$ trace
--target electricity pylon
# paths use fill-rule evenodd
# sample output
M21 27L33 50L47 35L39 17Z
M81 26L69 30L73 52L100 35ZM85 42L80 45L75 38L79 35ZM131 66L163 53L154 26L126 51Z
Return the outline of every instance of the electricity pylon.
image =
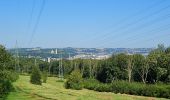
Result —
M17 42L16 40L15 49L15 70L16 72L20 72L19 59L18 46Z
M63 70L62 57L62 52L60 55L59 68L59 79L63 80Z

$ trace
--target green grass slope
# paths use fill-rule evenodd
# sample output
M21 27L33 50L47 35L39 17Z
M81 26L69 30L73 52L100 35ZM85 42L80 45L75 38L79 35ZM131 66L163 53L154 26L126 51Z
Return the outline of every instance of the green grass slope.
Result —
M19 80L16 81L18 82L13 83L14 86L16 91L14 92L12 92L8 95L7 100L167 100L165 99L155 98L149 97L135 96L123 94L118 94L102 92L98 92L85 89L81 90L74 90L66 89L63 87L64 83L62 82L57 81L57 78L51 77L48 78L47 83L43 83L42 86L36 85L34 85L29 82L30 78L29 76L20 76Z

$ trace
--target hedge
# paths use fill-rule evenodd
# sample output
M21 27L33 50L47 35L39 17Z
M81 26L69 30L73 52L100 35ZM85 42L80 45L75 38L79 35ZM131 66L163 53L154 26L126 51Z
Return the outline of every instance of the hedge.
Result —
M170 85L163 84L165 85L159 84L146 84L134 82L130 83L126 81L115 81L109 84L101 83L97 81L93 80L95 79L91 79L89 80L85 80L84 83L84 88L97 91L102 92L111 92L125 94L135 95L144 96L154 97L169 98L170 100Z

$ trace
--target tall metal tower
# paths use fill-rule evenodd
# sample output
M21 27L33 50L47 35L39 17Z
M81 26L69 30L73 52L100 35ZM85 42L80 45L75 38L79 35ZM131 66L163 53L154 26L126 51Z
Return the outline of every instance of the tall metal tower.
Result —
M70 52L69 55L69 62L71 60L70 56Z
M37 63L36 57L35 56L34 66L35 65L36 67Z
M49 70L48 68L49 72L49 76L51 74L51 70L52 62L48 62L50 63L49 66Z
M90 59L90 79L92 76L92 54L91 52Z
M20 72L19 59L18 46L18 44L16 40L15 49L15 70L16 72Z
M60 55L59 68L59 79L63 80L63 70L62 57L62 52Z

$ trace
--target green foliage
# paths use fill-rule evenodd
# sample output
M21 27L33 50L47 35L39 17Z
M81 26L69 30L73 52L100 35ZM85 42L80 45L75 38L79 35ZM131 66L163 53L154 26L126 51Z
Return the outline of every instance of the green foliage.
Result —
M9 74L0 72L0 75L4 75L0 78L0 98L5 98L10 91L13 90L12 81L15 81L17 79L13 77L17 76L16 75L12 73L11 74L7 73ZM15 76L10 75L12 74ZM2 79L2 77L3 77L3 78ZM5 79L5 77L6 77L6 78Z
M36 65L33 69L32 67L32 73L30 78L30 82L33 84L40 85L42 84L41 78L41 74L40 70Z
M12 69L14 69L12 65L12 62L13 60L11 56L7 51L1 44L0 46L0 98L3 98L4 99L7 95L13 88L11 81L12 82L13 82L17 80L18 78L18 74Z
M97 80L95 79L85 79L83 82L83 87L90 90L95 90L96 86L101 83Z
M49 71L50 71L50 75L58 75L59 69L59 61L52 61L54 62L50 62L50 66Z
M18 78L18 74L14 72L6 70L2 70L4 71L0 71L0 77L1 75L0 80L0 98L5 98L8 93L12 90L13 90L12 82L16 81Z
M128 79L127 73L128 75L127 71L128 61L128 56L126 54L122 53L123 54L119 54L115 56L115 60L116 66L119 70L119 72L117 73L119 73L117 77L119 78L117 79L124 80Z
M115 71L113 67L112 67L108 61L102 61L100 65L101 65L98 69L97 78L98 80L104 83L110 83L113 79L113 75Z
M8 93L12 90L13 90L13 87L10 81L8 80L0 80L0 98L5 98Z
M109 84L99 83L101 84L97 84L94 90L96 91L103 92L111 92L112 90L111 85Z
M2 70L4 71L0 71L0 77L1 75L0 80L5 80L3 79L8 80L11 82L15 82L19 77L18 73L6 70Z
M81 90L83 87L82 81L83 82L82 76L80 72L81 71L76 70L72 72L69 76L66 82L65 83L65 88L70 89L72 89Z
M88 79L86 78L90 78L90 70L89 66L84 66L83 74L82 77Z
M6 50L4 46L0 45L0 62L1 64L4 63L9 62L11 57L11 56ZM2 67L3 66L1 66L1 67Z
M46 83L48 76L46 71L43 71L42 74L42 82L45 83Z
M165 85L159 84L154 85L152 84L145 84L134 82L130 83L126 81L115 81L109 84L100 83L100 82L93 80L86 80L84 83L84 88L101 92L111 92L125 94L123 93L127 94L136 95L146 96L155 97L170 98L170 85L167 85L163 84Z

